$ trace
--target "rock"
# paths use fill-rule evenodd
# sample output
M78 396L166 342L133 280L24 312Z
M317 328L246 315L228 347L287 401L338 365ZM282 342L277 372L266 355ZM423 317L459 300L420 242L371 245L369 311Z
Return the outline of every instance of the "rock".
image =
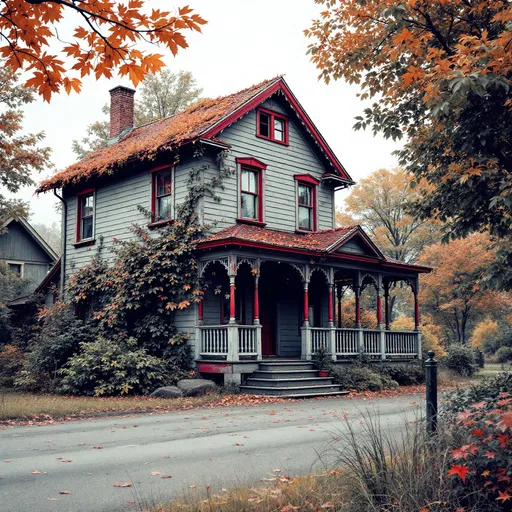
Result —
M185 396L196 396L203 395L207 393L216 389L215 383L209 380L203 379L188 379L186 380L182 380L177 383L178 388L180 389Z
M174 386L164 386L166 387L161 387L157 389L152 393L151 393L150 397L155 398L176 398L184 396L182 392L178 387Z

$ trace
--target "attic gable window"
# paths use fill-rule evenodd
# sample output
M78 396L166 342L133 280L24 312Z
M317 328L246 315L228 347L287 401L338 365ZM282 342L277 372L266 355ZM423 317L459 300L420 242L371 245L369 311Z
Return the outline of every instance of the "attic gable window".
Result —
M261 138L285 145L288 145L288 120L285 116L270 110L261 108L257 110L257 128L256 135Z
M237 220L241 222L247 222L262 225L264 221L263 202L264 182L263 177L263 173L267 166L255 158L247 158L237 158L236 160L239 167L240 179L240 190L239 217Z
M173 168L171 167L155 169L152 173L152 215L155 222L167 221L173 218L174 211L173 174Z
M94 240L95 214L95 192L93 189L89 189L77 194L77 219L76 242L85 242Z

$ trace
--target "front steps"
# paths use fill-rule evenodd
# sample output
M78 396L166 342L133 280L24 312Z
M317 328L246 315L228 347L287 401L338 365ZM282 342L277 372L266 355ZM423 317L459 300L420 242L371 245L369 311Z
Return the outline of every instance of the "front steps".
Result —
M318 372L314 367L312 362L299 361L279 362L263 362L259 364L259 368L248 378L246 384L240 387L243 393L279 397L297 398L340 395L348 394L348 391L342 391L339 385L334 385L331 377L319 377Z

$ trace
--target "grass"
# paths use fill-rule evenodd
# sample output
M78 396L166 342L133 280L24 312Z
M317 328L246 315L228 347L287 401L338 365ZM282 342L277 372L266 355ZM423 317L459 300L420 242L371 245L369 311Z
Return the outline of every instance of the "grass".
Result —
M0 422L27 420L33 420L40 421L73 417L82 417L86 415L99 415L104 413L123 412L143 412L160 411L158 412L181 410L216 405L224 399L219 393L212 393L201 397L169 399L154 399L146 397L113 397L109 398L97 397L79 397L52 395L40 395L0 391Z

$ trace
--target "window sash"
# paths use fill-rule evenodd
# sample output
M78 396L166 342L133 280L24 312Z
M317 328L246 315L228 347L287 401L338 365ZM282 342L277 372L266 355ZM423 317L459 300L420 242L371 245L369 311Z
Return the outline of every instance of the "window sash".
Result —
M154 174L154 215L159 218L159 220L171 218L173 215L173 192L172 169L168 169Z
M261 137L273 141L285 144L288 143L287 139L288 121L286 118L272 112L267 112L259 110L258 115L258 129L257 134Z
M94 235L94 210L95 206L94 203L95 198L94 193L80 196L80 226L79 241L85 240L92 239Z
M297 190L297 204L298 228L311 231L315 229L315 200L314 196L315 192L314 187L306 184L299 183Z
M242 168L241 170L240 195L240 212L241 218L256 220L260 220L260 171Z

